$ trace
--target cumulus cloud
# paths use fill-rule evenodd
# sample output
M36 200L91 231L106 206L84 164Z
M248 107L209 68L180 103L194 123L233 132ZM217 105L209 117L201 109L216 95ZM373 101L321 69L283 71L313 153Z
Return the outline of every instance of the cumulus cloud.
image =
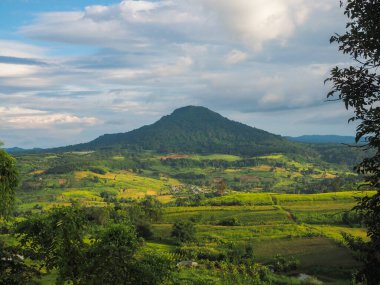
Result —
M21 28L20 32L26 35L39 39L86 45L97 45L103 47L109 47L124 50L128 50L134 47L143 48L150 46L152 37L164 40L172 40L172 34L184 25L199 22L199 17L186 10L191 6L180 2L176 3L171 1L139 1L125 0L118 4L107 6L102 6L96 5L86 7L82 12L59 12L45 13L39 16L34 23Z
M238 0L234 1L222 0L205 0L206 7L215 11L219 20L219 23L225 27L235 39L242 40L251 47L255 51L260 51L265 43L272 40L285 41L294 33L297 26L303 24L306 20L309 13L308 0L274 0L270 1L262 0Z
M211 86L212 91L199 98L203 104L211 105L214 101L220 106L224 108L235 108L247 112L268 112L279 110L300 109L323 104L327 93L327 88L323 83L323 79L327 77L330 65L316 65L318 64L286 66L288 67L280 70L276 64L255 64L238 70L218 72L210 72L202 74L202 79L207 86Z
M117 4L106 6L95 5L86 7L83 11L73 12L53 12L41 14L34 23L21 27L20 32L26 35L39 39L86 45L94 45L124 50L130 50L137 47L146 48L151 47L154 39L158 42L165 43L197 41L208 43L234 42L238 41L248 46L255 52L261 51L266 43L272 41L283 44L296 33L297 28L306 23L312 12L331 9L331 1L325 0L314 3L308 0L243 0L230 1L226 0L200 0L190 1L186 0L174 1L139 1L125 0Z

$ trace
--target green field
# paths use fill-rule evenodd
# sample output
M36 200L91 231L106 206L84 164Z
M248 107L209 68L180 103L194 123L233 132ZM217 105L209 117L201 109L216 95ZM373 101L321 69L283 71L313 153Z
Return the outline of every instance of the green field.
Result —
M297 260L298 267L287 272L277 273L272 276L274 284L304 284L296 277L301 272L315 277L327 284L347 284L351 277L351 273L359 265L343 242L342 232L366 239L366 232L361 226L359 218L351 210L357 199L375 192L357 190L361 179L346 166L315 160L298 159L281 154L253 157L241 157L224 154L201 155L173 154L162 156L149 152L113 151L108 152L80 152L54 154L20 155L17 160L22 179L17 195L16 213L22 221L31 214L40 213L59 206L68 206L74 201L85 207L111 209L116 206L121 209L130 207L148 196L152 196L162 203L162 216L151 225L153 235L143 247L172 255L175 263L181 260L195 260L201 265L195 269L181 269L176 273L183 284L191 284L189 280L207 279L208 284L235 284L230 280L236 279L237 284L247 284L252 277L244 277L245 269L236 269L237 264L224 261L231 252L238 255L239 247L250 245L253 249L253 261L270 266L278 255L290 260ZM171 234L173 224L183 221L190 221L195 224L196 241L179 245L175 243ZM42 284L52 284L55 272L43 276ZM218 266L228 266L228 275L222 275ZM6 236L2 236L9 242L18 242ZM235 271L244 272L237 276Z

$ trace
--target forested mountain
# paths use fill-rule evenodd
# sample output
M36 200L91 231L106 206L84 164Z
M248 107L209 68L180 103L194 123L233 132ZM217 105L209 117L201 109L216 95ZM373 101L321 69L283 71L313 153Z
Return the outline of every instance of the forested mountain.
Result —
M289 141L285 138L241 123L230 120L204 107L188 106L175 110L172 114L163 117L155 123L126 133L110 134L103 135L88 143L61 148L64 150L89 150L113 147L127 147L151 150L163 153L177 152L188 153L220 153L244 155L257 155L280 152L283 153L303 153L310 150L302 145Z

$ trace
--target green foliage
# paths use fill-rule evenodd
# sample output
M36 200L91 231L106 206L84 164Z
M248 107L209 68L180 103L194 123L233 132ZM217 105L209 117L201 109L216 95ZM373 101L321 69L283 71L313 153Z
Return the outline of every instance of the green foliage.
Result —
M256 285L268 285L272 284L272 275L267 267L257 263L247 264L233 264L225 262L213 262L208 262L206 266L209 270L201 269L180 270L181 274L175 278L174 283L176 285L184 284L187 285L245 285L249 284Z
M135 282L130 284L144 285L159 284L170 284L173 277L174 265L173 261L170 255L153 251L143 251L140 258L138 257L135 264Z
M83 210L85 217L88 222L93 223L99 225L104 225L108 223L111 217L110 216L111 212L109 208L103 207L105 208L95 207L85 207L87 208L83 208Z
M89 251L89 256L88 261L90 262L89 267L86 271L86 284L136 284L134 283L136 277L130 268L134 266L132 257L140 246L140 243L133 228L131 226L123 225L110 225L97 236Z
M142 208L149 220L153 222L156 222L160 220L162 216L162 203L152 196L146 196L144 199L139 202L139 204Z
M344 14L348 17L345 33L341 35L337 34L331 38L331 42L338 43L340 51L351 56L352 59L356 61L356 65L343 68L336 67L331 70L331 77L326 80L331 81L333 85L332 89L328 94L328 98L333 96L343 102L347 109L353 109L354 114L349 121L358 121L356 136L357 142L364 138L366 142L365 148L373 150L374 154L361 162L356 168L359 173L366 175L366 180L373 187L378 190L377 194L371 197L363 197L355 208L362 216L370 241L366 243L358 242L355 246L355 241L351 239L347 240L351 247L365 255L363 268L357 275L358 279L370 285L380 283L380 225L379 221L380 215L380 90L380 76L378 70L380 66L380 43L379 39L380 29L379 19L380 15L380 1L376 0L367 1L363 0L348 0L341 3L345 10Z
M117 215L116 220L126 220L133 224L135 227L137 235L145 239L149 239L152 238L153 234L151 227L151 222L156 222L160 220L162 215L162 204L158 200L151 196L147 196L146 198L142 200L138 203L131 203L125 207L122 211L119 211Z
M89 170L92 172L99 174L106 174L107 172L107 170L101 167L95 166L91 166L93 167L89 167Z
M47 270L57 269L58 273L57 284L63 284L67 281L71 281L75 284L79 284L82 277L82 270L85 263L85 252L88 246L84 241L86 222L85 216L83 212L79 207L75 206L53 209L51 213L38 215L32 217L20 223L17 230L19 234L21 244L26 247L30 248L32 257L42 259Z
M281 255L276 255L272 264L273 269L275 272L279 272L284 273L295 270L299 267L300 261L294 257L285 257Z
M174 224L172 228L171 235L175 240L178 243L193 241L195 240L195 235L196 231L195 227L193 223L189 221L179 221Z
M367 236L371 239L367 242L360 238L355 238L350 235L344 235L345 240L351 249L357 252L357 257L364 265L362 269L358 271L355 277L357 281L364 282L371 285L380 281L380 221L380 192L371 197L363 197L355 208L362 218L363 223L366 227L367 231Z
M57 208L47 213L36 215L18 224L18 229L20 244L26 248L30 257L41 261L43 266L49 271L54 269L58 272L56 284L64 284L68 282L74 284L103 284L107 285L138 284L144 285L159 284L171 278L172 263L168 256L157 253L141 251L142 241L136 234L134 226L129 223L105 225L100 231L96 231L88 242L88 235L91 231L88 220L89 214L94 214L93 210L84 209L74 205L66 208Z
M230 217L232 218L227 218L223 219L217 223L219 224L217 225L226 226L239 226L241 225L239 221L236 217Z
M227 244L227 257L230 262L237 264L244 263L242 262L248 263L252 262L254 258L254 250L252 241L248 241L246 242L236 242Z
M13 209L14 205L15 197L15 190L17 186L19 181L18 172L16 167L16 163L15 159L4 151L0 149L0 217L8 217Z
M35 267L30 265L25 262L24 258L21 254L22 252L20 248L15 247L7 246L0 240L0 284L12 285L27 284L31 284L32 279L40 276L39 271Z

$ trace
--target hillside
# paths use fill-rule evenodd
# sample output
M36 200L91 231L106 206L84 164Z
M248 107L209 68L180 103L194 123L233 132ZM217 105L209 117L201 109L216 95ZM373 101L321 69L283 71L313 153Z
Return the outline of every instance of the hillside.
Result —
M90 226L86 230L86 238L94 232L104 232L108 226L121 221L126 224L131 220L140 237L147 241L142 244L144 252L150 250L171 256L170 262L173 266L184 260L191 260L200 264L199 268L181 268L176 271L177 284L214 284L218 285L259 284L252 281L256 271L249 271L252 260L273 278L280 281L271 284L319 284L301 282L296 276L301 273L311 275L327 284L349 284L351 273L358 266L348 250L342 244L341 231L365 239L365 233L356 214L347 212L357 203L355 199L375 192L357 192L361 179L344 164L305 161L302 156L279 154L249 157L223 154L202 155L198 154L180 154L162 155L146 151L135 152L128 149L114 149L59 153L15 154L20 172L20 186L17 192L16 214L18 219L33 219L61 211L63 206L69 206L73 201L80 206ZM180 243L170 234L177 223L189 221L194 225L194 241ZM275 266L280 260L289 261L292 267L270 272L264 266ZM52 284L55 276L53 272L43 273L42 284ZM154 205L159 207L156 218L149 216ZM204 276L216 281L212 283L197 282ZM0 238L15 242L9 236L0 233ZM219 264L227 269L220 271Z
M237 122L228 119L204 107L188 106L175 110L172 114L163 117L155 123L126 133L110 134L103 135L88 143L71 146L59 149L64 151L81 150L93 150L103 148L111 148L115 147L153 150L162 153L170 153L174 152L189 153L219 153L245 155L259 155L279 152L284 153L307 153L311 150L297 143L291 142L280 136Z

